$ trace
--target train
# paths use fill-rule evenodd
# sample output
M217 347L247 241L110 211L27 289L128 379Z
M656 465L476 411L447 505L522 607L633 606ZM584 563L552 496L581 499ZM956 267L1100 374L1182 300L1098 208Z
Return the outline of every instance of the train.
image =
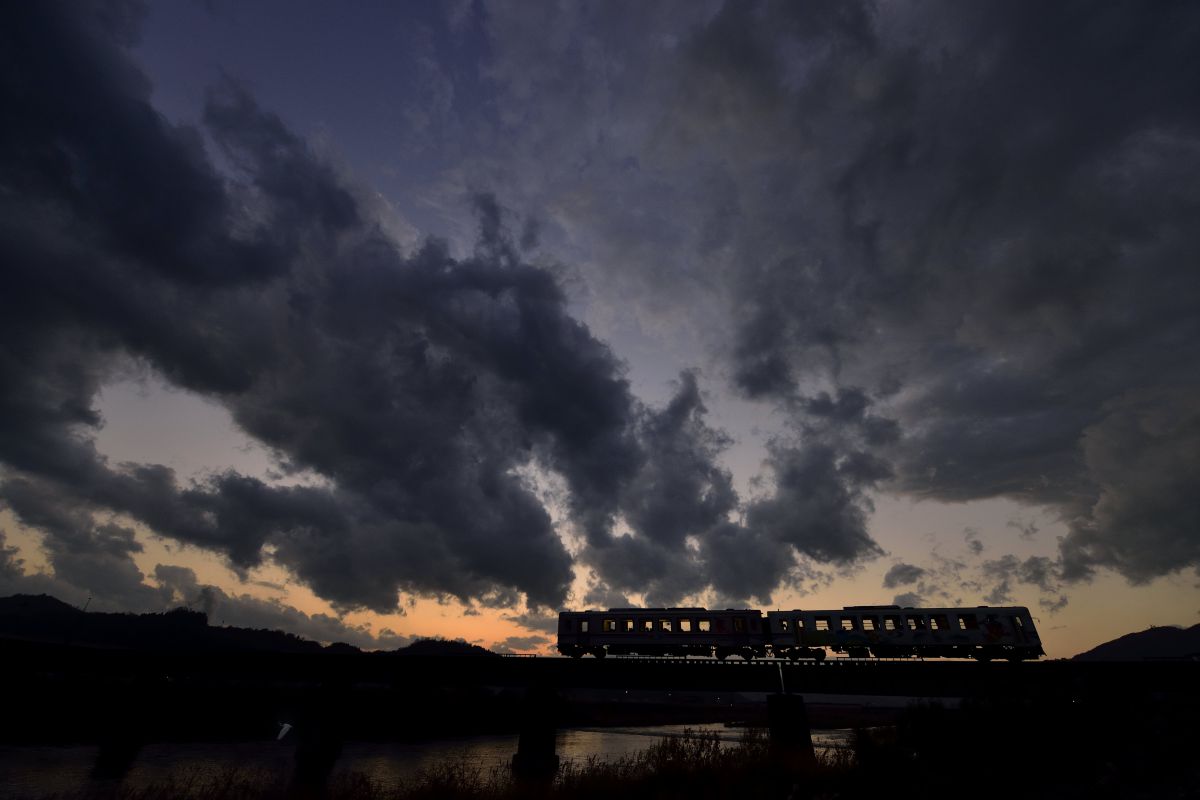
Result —
M654 608L611 608L606 611L563 611L559 613L557 650L568 657L620 655L727 658L735 655L744 659L769 658L824 660L829 651L852 658L970 658L980 661L1037 659L1045 654L1030 611L1023 606L943 608L919 608L881 605L873 606L850 606L835 610L762 611L754 609Z

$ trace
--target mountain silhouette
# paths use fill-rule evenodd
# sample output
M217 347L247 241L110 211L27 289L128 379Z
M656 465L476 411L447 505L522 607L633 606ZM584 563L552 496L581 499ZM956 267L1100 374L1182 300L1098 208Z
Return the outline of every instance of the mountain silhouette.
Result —
M48 595L16 595L0 599L0 638L101 648L120 648L163 651L212 652L258 652L358 654L360 649L343 641L325 645L279 630L209 626L206 613L185 608L178 608L162 613L141 614L86 612ZM398 655L457 655L496 656L486 649L460 641L423 639L392 652Z
M1189 628L1173 626L1152 627L1143 631L1128 634L1100 645L1090 650L1075 656L1073 660L1086 661L1132 661L1164 659L1200 659L1200 623Z

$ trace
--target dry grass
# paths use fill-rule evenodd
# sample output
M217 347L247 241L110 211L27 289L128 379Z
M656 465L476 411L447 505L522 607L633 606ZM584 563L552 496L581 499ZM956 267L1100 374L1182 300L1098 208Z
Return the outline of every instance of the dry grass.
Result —
M382 786L361 773L336 773L325 790L307 790L289 785L288 777L263 771L233 770L208 778L184 776L147 787L96 785L83 794L54 798L60 800L283 800L293 798L321 798L325 800L517 800L521 798L634 800L638 798L714 798L811 796L794 794L796 776L777 767L771 756L768 740L761 731L749 730L738 744L723 743L714 735L688 732L683 736L662 739L640 753L610 763L593 758L581 763L563 763L552 782L542 783L514 780L509 769L486 770L465 762L449 763L422 772L409 783L398 788ZM823 758L809 770L809 778L849 768L852 758L847 751Z

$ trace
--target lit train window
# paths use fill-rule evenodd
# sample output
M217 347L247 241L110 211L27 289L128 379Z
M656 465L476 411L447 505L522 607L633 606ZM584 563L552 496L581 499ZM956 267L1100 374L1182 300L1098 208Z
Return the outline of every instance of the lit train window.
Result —
M875 618L871 617L864 617L862 620L863 629L866 631L875 631L877 628L877 623Z
M795 628L799 631L804 629L804 619L797 617L795 620Z
M605 632L616 632L616 624L615 620L609 619L604 619L602 622L602 630Z
M707 619L699 619L698 622L698 632L708 632L712 630L711 620Z
M634 629L634 619L624 619L622 622L622 630L625 632L632 632Z
M902 629L902 623L901 618L897 615L889 615L885 617L885 629L889 631L897 631Z
M938 614L930 615L930 626L932 630L941 631L949 630L949 624L946 615Z
M789 629L789 621L786 619L782 619L780 622L782 631L786 633Z
M817 617L815 620L815 629L818 631L826 631L830 630L830 617Z
M586 619L580 622L580 627L579 629L580 633L585 633L589 632L589 623Z
M659 629L664 632L672 632L672 619L659 619Z
M855 619L848 617L842 617L840 620L840 627L842 631L855 631Z
M974 630L978 628L978 622L977 617L973 614L960 614L956 616L960 630Z
M679 622L679 628L680 632L691 632L692 628L692 621L689 619L681 619Z
M652 619L642 619L641 622L641 630L646 633L653 632L654 627Z
M907 618L908 626L911 631L922 631L926 629L925 621L920 615L908 615Z

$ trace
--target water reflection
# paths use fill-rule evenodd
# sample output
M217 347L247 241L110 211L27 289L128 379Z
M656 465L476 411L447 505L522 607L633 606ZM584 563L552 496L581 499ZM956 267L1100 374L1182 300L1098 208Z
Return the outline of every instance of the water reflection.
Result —
M505 770L517 748L516 734L407 744L393 743L347 743L335 771L362 773L383 789L394 789L414 780L420 772L451 764L466 764L486 775L495 770ZM216 744L162 744L144 746L124 783L133 790L171 782L178 787L191 783L199 785L233 770L286 777L292 766L293 747L284 741ZM58 793L76 793L86 788L97 751L96 747L0 747L0 797L29 798ZM663 737L683 736L686 729L716 736L726 746L736 745L744 731L713 724L559 730L555 749L564 762L583 763L590 759L607 763L638 754ZM818 752L848 743L850 730L813 730L813 740Z

